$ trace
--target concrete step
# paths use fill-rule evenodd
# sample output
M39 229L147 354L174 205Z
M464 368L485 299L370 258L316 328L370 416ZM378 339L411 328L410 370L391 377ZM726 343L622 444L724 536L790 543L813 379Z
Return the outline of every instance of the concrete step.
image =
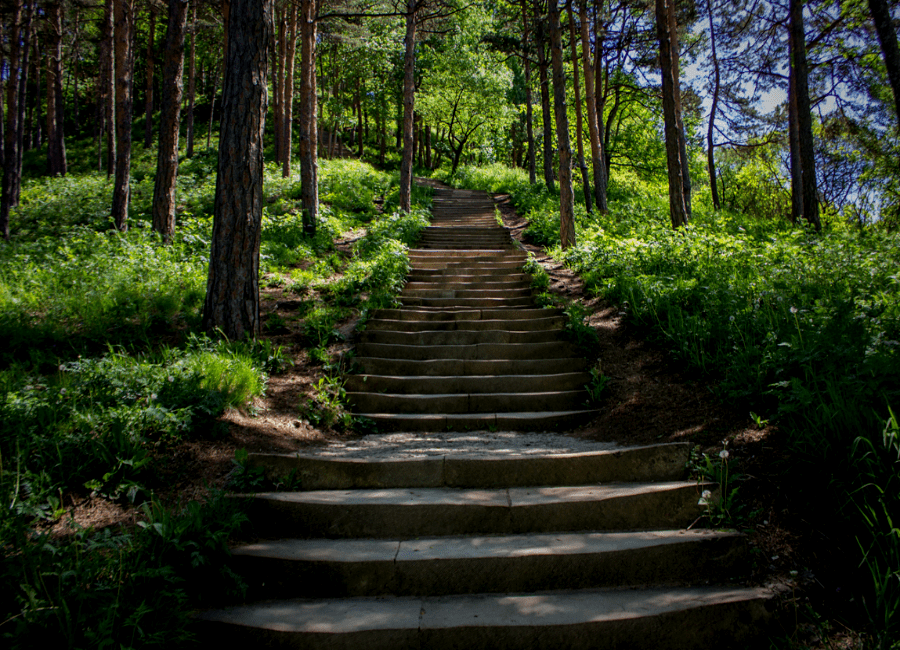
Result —
M493 412L517 412L559 410L575 410L583 407L590 402L585 390L560 391L549 390L544 392L522 393L506 392L500 393L450 394L399 394L368 392L347 392L348 403L354 412L368 412L372 413L393 412L408 414L460 414Z
M500 310L496 309L470 309L462 308L450 311L432 311L417 309L377 309L372 315L372 319L379 319L413 321L459 321L510 320L544 319L561 315L563 310L556 308L543 308L532 307L530 308Z
M249 454L248 466L262 469L266 477L274 481L284 480L293 474L304 490L448 487L465 488L498 488L548 485L553 486L573 486L613 482L671 482L685 479L690 447L688 443L667 444L599 451L535 456L522 453L517 455L462 456L452 455L410 459L358 460L296 454Z
M401 293L401 298L438 298L442 299L453 298L462 298L467 299L482 298L495 299L532 298L532 291L530 287L518 288L488 289L481 288L461 289L449 289L445 287L413 288L407 286Z
M259 493L248 497L248 512L256 532L263 537L406 538L426 536L508 534L567 531L657 530L687 527L703 514L697 503L702 487L695 482L668 482L664 483L629 483L580 486L514 487L504 489L402 488L367 490L341 490Z
M532 331L557 330L563 327L565 323L565 318L561 316L552 316L547 318L518 319L470 320L398 320L378 318L373 318L367 321L365 332L379 330L412 332L435 331L481 330L496 330L507 329L519 332Z
M424 360L443 359L466 360L534 360L543 359L576 358L580 356L578 348L569 343L552 342L544 343L483 343L468 345L398 345L362 342L357 345L358 357L375 357L402 360Z
M408 332L380 330L371 325L359 335L359 341L365 343L412 345L438 345L509 344L521 344L559 342L566 342L566 334L560 330L526 331L496 330L467 330Z
M775 619L769 608L774 593L764 588L714 587L665 588L569 591L516 594L442 596L429 598L412 597L274 601L200 613L194 627L210 647L329 648L379 650L433 650L456 649L479 650L605 650L641 649L668 650L706 650L710 648L740 648L759 640Z
M473 279L469 281L458 281L451 277L436 276L425 280L408 280L405 286L405 290L507 290L530 289L530 283L523 279L506 280L504 276L494 279Z
M249 587L249 599L310 597L333 598L372 596L429 596L601 588L652 584L659 586L701 582L707 584L726 584L744 578L749 567L746 537L730 532L669 530L645 532L523 534L510 536L418 538L411 540L344 539L340 540L288 539L258 542L233 549L232 567Z
M404 394L491 393L501 387L508 392L539 392L551 385L555 390L572 390L581 388L592 378L589 373L574 372L570 373L543 375L508 375L431 377L421 376L348 375L345 381L345 389L350 392L358 392L362 391Z
M411 360L373 357L356 357L353 361L354 367L362 374L395 375L399 376L510 375L556 374L586 371L589 363L583 358L522 359L518 360L500 359L462 359Z
M434 268L430 269L412 269L407 277L407 281L433 281L474 282L497 281L503 282L520 281L530 283L531 277L520 270L509 272L495 273L490 270L473 268L468 270L463 269Z

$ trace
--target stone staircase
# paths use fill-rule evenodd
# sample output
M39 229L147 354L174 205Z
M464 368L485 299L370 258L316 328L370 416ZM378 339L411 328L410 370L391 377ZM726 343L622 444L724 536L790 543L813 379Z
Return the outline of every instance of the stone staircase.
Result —
M530 453L526 447L486 453L478 447L482 434L467 434L470 447L427 453L366 453L356 458L337 458L326 449L307 455L252 454L248 462L274 481L290 480L302 489L245 496L258 541L234 549L232 567L249 585L246 605L198 613L195 628L204 646L384 650L557 650L746 648L763 641L774 620L771 589L742 586L749 564L747 540L738 533L690 529L702 514L697 500L705 487L687 479L688 443L596 451ZM522 255L509 248L509 233L493 224L493 209L485 194L440 191L435 195L436 225L424 234L400 310L382 310L370 323L359 348L362 374L348 380L348 390L360 414L404 431L455 428L553 429L584 416L585 361L559 336L563 321L559 313L509 301L529 300L527 278L521 273ZM563 435L544 434L545 439L559 441Z
M412 269L401 297L403 308L378 310L368 322L357 346L356 365L360 373L347 379L348 399L355 413L373 420L381 430L425 431L494 429L547 430L574 425L592 414L584 386L590 378L585 358L564 338L565 319L559 309L541 309L534 306L529 276L522 271L526 255L514 247L508 230L497 224L492 201L487 193L437 188L434 196L432 225L424 230L418 248L409 251Z
M699 516L697 483L684 480L688 444L672 444L621 450L523 457L454 455L402 460L346 460L312 456L256 455L250 459L274 479L293 473L306 491L266 493L249 496L251 517L262 541L234 549L233 568L248 583L250 604L200 613L195 628L206 645L287 648L362 648L374 650L510 649L741 648L757 640L771 622L769 590L736 586L748 567L746 539L737 533L685 529Z

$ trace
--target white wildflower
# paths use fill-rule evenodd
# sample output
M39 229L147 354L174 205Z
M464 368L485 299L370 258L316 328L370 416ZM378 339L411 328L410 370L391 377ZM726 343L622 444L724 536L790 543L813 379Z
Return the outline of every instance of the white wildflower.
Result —
M174 382L174 377L170 375L167 377L167 381L170 383Z
M727 449L723 449L719 454L719 457L724 460L728 458L730 454Z
M790 311L792 314L796 314L798 313L798 309L796 307L792 306L790 307Z

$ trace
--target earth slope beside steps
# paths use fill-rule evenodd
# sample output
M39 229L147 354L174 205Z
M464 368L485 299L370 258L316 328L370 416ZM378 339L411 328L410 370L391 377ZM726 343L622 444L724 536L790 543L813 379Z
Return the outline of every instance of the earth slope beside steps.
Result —
M466 434L432 433L406 434L409 447L375 455L370 449L388 446L392 433L366 437L374 445L355 457L341 457L328 448L304 455L251 454L249 462L275 481L292 476L300 491L247 495L248 508L260 541L234 549L232 567L249 585L247 605L200 613L195 624L205 646L376 649L469 649L742 648L764 639L773 622L774 591L741 585L749 563L746 539L735 532L688 530L700 515L700 486L686 478L689 444L586 450L561 434L545 434L546 446L531 447L537 434L487 433ZM557 429L584 417L584 363L558 338L562 317L533 307L527 287L520 255L508 248L509 233L497 228L486 194L439 191L435 197L437 225L424 235L401 310L384 310L372 321L359 348L363 374L348 385L359 413L405 431ZM485 449L489 438L499 436L512 448ZM421 451L440 436L450 446ZM468 248L457 255L442 247L464 243ZM458 241L460 227L471 229Z

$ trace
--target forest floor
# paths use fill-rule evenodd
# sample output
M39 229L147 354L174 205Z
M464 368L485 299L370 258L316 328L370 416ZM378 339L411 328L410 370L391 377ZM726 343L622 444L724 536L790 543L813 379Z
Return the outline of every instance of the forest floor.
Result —
M608 379L597 417L567 434L586 441L613 442L626 446L688 441L713 458L727 445L730 465L740 490L738 519L754 550L753 583L778 582L798 586L790 604L800 615L814 607L817 622L802 623L791 639L772 647L831 649L860 647L856 635L829 622L828 610L840 607L841 598L822 585L834 583L815 575L830 562L828 541L804 522L801 514L793 511L776 469L785 452L784 440L776 426L759 425L744 411L717 397L714 384L683 372L667 353L645 339L626 322L624 313L615 305L587 294L579 278L540 248L522 241L527 222L517 215L505 194L493 197L504 222L526 251L530 252L551 276L548 291L566 301L580 301L589 311L588 323L599 335L599 363ZM300 332L282 328L261 335L284 348L292 363L285 372L270 377L265 396L256 400L249 412L230 411L223 418L228 430L226 435L181 442L163 451L159 466L163 467L161 499L172 504L202 498L214 489L223 487L234 468L235 451L287 453L324 447L330 443L347 442L364 434L314 427L298 408L308 398L314 385L328 373L322 365L308 357ZM136 510L89 497L70 506L71 519L84 526L103 527L137 520ZM269 318L281 323L297 302L282 286L261 288L261 313L264 324ZM333 360L353 349L356 319L350 319L339 326L345 340L328 348ZM352 243L363 233L350 231L335 243L339 253L349 257ZM64 535L68 529L68 515L57 522L55 532Z

